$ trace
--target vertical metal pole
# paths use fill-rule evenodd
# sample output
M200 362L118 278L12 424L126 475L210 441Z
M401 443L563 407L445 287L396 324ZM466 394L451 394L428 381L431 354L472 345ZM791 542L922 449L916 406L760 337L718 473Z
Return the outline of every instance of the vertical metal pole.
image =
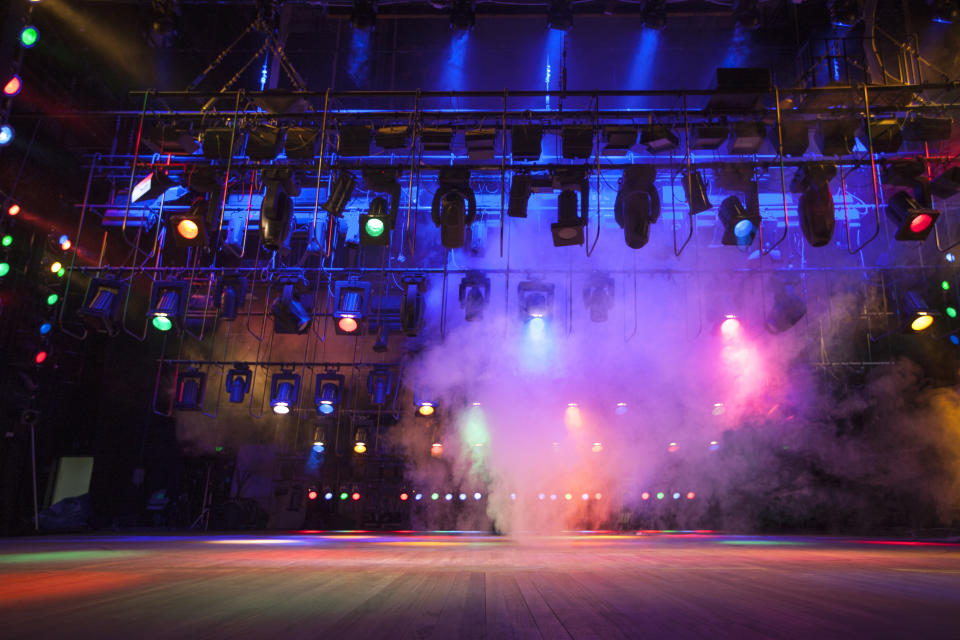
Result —
M38 503L38 493L37 482L36 459L35 436L35 424L32 422L30 426L31 442L32 481L33 487L33 505L35 530L39 532Z

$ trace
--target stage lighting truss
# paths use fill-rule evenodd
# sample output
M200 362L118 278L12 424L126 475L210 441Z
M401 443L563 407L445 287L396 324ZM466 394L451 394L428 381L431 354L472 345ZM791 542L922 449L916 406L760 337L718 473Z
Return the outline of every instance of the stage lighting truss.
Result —
M192 247L207 247L210 239L210 222L219 206L218 200L214 196L197 195L191 203L188 210L184 212L169 213L167 222L168 232L173 238L177 245Z
M370 397L371 404L378 406L384 406L387 402L391 391L392 381L392 374L390 369L383 367L375 367L368 376L367 383L367 390Z
M914 291L908 291L901 298L900 304L902 328L907 332L919 333L923 332L932 326L935 320L935 314L920 294Z
M160 169L156 169L138 182L133 188L130 193L130 204L152 200L157 198L164 194L168 189L176 185L176 182L170 178L166 171Z
M293 160L307 160L315 158L318 155L320 143L322 139L319 129L301 126L295 126L287 128L284 138L284 152L288 159Z
M660 213L660 198L654 182L656 175L655 169L648 165L626 166L621 179L614 206L614 215L616 223L623 229L625 242L629 248L638 249L646 245L649 240L650 225L658 220Z
M230 403L242 403L246 395L250 391L252 379L252 371L247 365L237 364L227 372L225 378L225 390L228 394Z
M801 230L807 241L814 247L825 247L832 239L835 227L834 203L829 183L836 175L837 167L831 164L817 163L809 163L800 167L791 182L791 191L801 191L797 207Z
M191 368L179 374L177 379L175 403L175 409L182 411L202 411L202 406L205 393L206 377L206 373L193 368Z
M338 281L334 284L334 297L336 304L333 315L336 321L336 333L343 335L355 335L359 332L361 322L368 312L371 290L370 282L365 282L355 278Z
M243 302L246 296L248 283L245 277L238 275L224 275L217 280L215 296L215 303L219 309L221 318L225 320L234 320L237 316L239 307Z
M295 221L293 198L301 193L292 170L286 168L270 168L263 171L262 178L266 189L260 208L260 226L261 242L266 249L283 253L289 252L289 244Z
M608 274L596 271L591 274L583 291L584 304L589 310L591 322L607 322L608 314L614 303L614 281Z
M424 292L427 282L425 276L418 274L404 276L401 281L404 291L401 305L400 316L401 329L407 337L416 337L422 328L425 320L426 304L424 297Z
M396 222L401 192L398 170L391 168L369 169L363 171L363 180L365 189L376 196L371 200L367 214L361 214L359 220L359 241L362 246L389 246L391 239L391 234ZM389 201L384 196L389 196Z
M476 201L473 189L469 186L470 174L469 169L458 167L447 167L440 170L438 188L434 195L431 211L431 217L434 223L441 231L441 245L449 250L464 247L466 227L476 219Z
M94 278L90 283L83 303L77 313L87 327L94 331L114 336L120 334L122 303L128 289L128 282L104 278Z
M301 334L306 333L312 322L312 314L305 306L298 291L296 282L287 281L282 283L281 294L271 302L271 311L274 321L274 333L281 334Z
M465 311L465 320L469 322L482 320L484 310L489 303L491 286L489 278L479 271L468 271L460 282L458 296L461 308Z
M386 151L405 149L409 148L411 131L410 127L406 125L397 125L393 126L380 127L376 131L374 137L375 144Z
M352 196L357 183L355 178L349 171L339 171L329 190L327 200L319 206L331 215L338 218L342 216L348 203Z
M314 400L317 413L322 416L332 415L341 403L344 384L344 376L334 371L327 371L316 376L315 391Z
M779 128L774 125L769 128L768 136L775 153L780 153L781 143L783 155L794 157L804 155L808 149L810 136L808 125L802 118L782 118Z
M158 281L154 283L151 293L150 303L148 307L147 316L151 321L153 327L160 331L168 331L174 328L181 331L185 322L189 285L188 281Z
M897 229L894 240L901 241L922 241L926 239L933 229L940 212L922 205L905 191L899 191L887 201L886 213L889 219L896 225Z
M301 379L299 375L290 370L283 370L279 373L273 374L271 378L271 382L270 405L273 412L279 415L286 415L296 406L299 396Z
M554 284L536 280L529 280L519 283L518 288L519 310L521 319L525 321L536 318L547 320L552 317L555 288Z

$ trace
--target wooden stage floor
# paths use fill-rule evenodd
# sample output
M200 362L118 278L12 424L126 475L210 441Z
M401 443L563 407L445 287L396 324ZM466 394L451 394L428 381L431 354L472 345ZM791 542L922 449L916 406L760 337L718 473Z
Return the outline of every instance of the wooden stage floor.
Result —
M960 544L795 537L749 537L691 533L659 533L570 535L515 540L468 533L405 534L300 532L286 535L88 536L0 539L0 635L4 638L374 638L845 638L960 638Z

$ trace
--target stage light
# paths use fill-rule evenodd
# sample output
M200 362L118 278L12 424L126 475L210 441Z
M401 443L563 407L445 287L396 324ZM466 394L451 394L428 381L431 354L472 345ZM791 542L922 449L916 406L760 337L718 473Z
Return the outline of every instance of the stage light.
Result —
M922 241L926 239L932 230L940 212L929 208L925 208L905 191L899 191L888 200L886 209L887 217L898 227L894 238L899 241Z
M572 500L572 496L573 497L571 493L565 493L564 495L564 499L570 501L568 500Z
M247 287L247 278L237 275L224 275L218 279L216 287L215 301L220 313L220 318L226 320L233 320L237 317L239 305L242 303L246 295Z
M949 306L947 307L946 307L945 311L948 317L952 318L956 318L958 314L957 310L955 307Z
M283 284L281 295L274 299L271 305L271 313L274 320L274 332L278 334L301 334L306 333L312 322L312 315L305 307L294 283Z
M272 168L264 170L262 175L265 191L260 210L260 224L261 242L266 249L285 253L289 250L289 243L294 224L293 198L300 194L299 185L295 182L292 168Z
M712 415L717 416L725 414L725 407L724 403L720 402L714 403L711 411Z
M443 454L443 444L439 442L435 442L431 444L430 451L431 457L441 457Z
M466 227L474 222L476 215L476 202L475 195L469 184L470 174L469 170L455 167L446 167L440 171L438 188L434 195L431 211L431 218L436 226L441 229L441 245L448 249L464 247Z
M24 48L32 48L38 41L39 37L39 33L36 27L28 25L21 30L20 39L21 43Z
M650 493L645 491L641 493L641 499L647 501L645 500L649 500L650 496Z
M68 251L72 247L72 243L66 234L60 236L58 241L61 251Z
M8 215L14 217L18 215L21 211L21 207L18 203L14 203L9 206L7 211Z
M328 501L332 499L334 497L332 492L326 492L324 495L324 499Z
M715 451L719 449L720 447L719 442L714 440L709 442L708 449L710 451Z
M533 180L531 176L526 174L515 174L511 182L507 212L510 217L526 218L529 200L530 197L533 192Z
M339 495L340 500L344 501L348 499L349 495L347 492L341 492Z
M475 5L474 0L453 0L451 5L450 20L450 27L456 30L469 31L475 26Z
M453 495L450 493L446 493L444 497L445 500L449 502L450 501L453 499Z
M858 122L852 118L832 118L819 120L816 138L822 154L826 156L841 155L846 155L850 154L854 144Z
M130 202L131 204L143 201L153 200L159 197L176 184L165 171L159 170L155 170L139 181L133 188L130 193Z
M777 126L771 126L769 130L769 137L775 153L779 153L782 144L783 156L801 156L805 154L809 146L809 129L806 121L797 118L781 119L779 130Z
M672 496L674 500L676 500L680 499L681 495L680 492L674 492Z
M667 450L668 452L673 453L679 450L679 446L678 443L674 442L670 442Z
M185 317L187 302L187 291L189 286L186 281L159 281L154 283L151 293L150 303L146 316L151 319L154 327L161 331L167 331L174 327L182 328Z
M460 493L458 496L461 501L465 501L467 497L468 496L464 493Z
M362 246L389 246L391 238L389 233L392 228L392 219L388 212L388 203L384 197L378 196L371 201L367 214L361 214L359 222L360 226L360 232L359 241Z
M770 333L777 334L784 332L798 323L805 315L807 308L805 300L796 293L792 285L786 285L776 292L774 298L774 306L766 318L765 326Z
M3 93L6 97L14 97L20 93L22 86L21 78L15 74L9 78L9 80L4 84Z
M602 452L603 448L602 443L598 442L594 442L591 447L591 451L594 453L598 453Z
M315 403L318 414L327 415L334 413L337 407L342 402L342 393L345 380L343 375L330 371L316 375L315 394Z
M353 0L349 18L351 26L355 29L369 31L374 29L377 12L377 5L376 0Z
M308 500L313 501L315 501L318 497L318 493L316 490L310 489L307 494Z
M896 119L888 119L870 118L868 123L865 119L860 140L865 148L870 149L870 143L872 139L872 149L874 153L896 153L902 145L903 141L901 126ZM870 132L869 139L866 132L868 124Z
M949 339L950 339L950 342L954 345L960 345L960 338L956 335L951 335Z
M0 125L0 147L6 146L10 144L13 140L15 136L14 130L9 124Z
M359 327L359 322L365 315L368 307L370 295L370 283L352 279L336 281L334 288L334 297L336 301L336 307L332 316L337 320L336 333L341 334L355 334Z
M930 7L932 21L941 24L951 24L959 18L960 14L960 10L954 0L927 0Z
M542 501L546 497L544 493L539 493L538 495L538 499Z
M289 413L292 407L296 405L299 395L301 378L299 374L294 373L289 370L284 370L279 373L272 374L271 381L270 405L274 413L280 415L285 415Z
M458 295L461 308L465 311L465 320L469 322L482 320L484 310L489 303L491 282L481 271L468 271L460 282Z
M945 291L949 290L950 289L950 285L948 281L947 280L943 280L942 282L941 280L941 289Z
M320 206L326 211L333 216L338 217L342 217L345 208L352 196L357 183L355 177L350 173L346 171L340 171L329 190L327 200Z
M206 377L206 373L193 368L191 368L179 375L177 381L175 403L175 409L182 411L201 411L205 393Z
M679 147L679 139L668 126L661 125L648 125L642 128L640 136L640 143L647 147L648 152L654 154L669 151L673 151Z
M667 0L647 0L641 13L643 24L644 27L656 30L661 30L666 27L667 15L665 6Z
M422 500L423 496L423 494L421 493L417 493L414 495L414 499L417 501L418 501Z
M729 196L720 203L718 218L724 228L724 233L722 239L722 244L730 246L749 247L752 243L759 229L761 221L759 213L752 211L748 212L736 196Z
M438 500L440 496L439 495L439 494L435 492L431 494L431 500L435 500L434 501Z
M0 245L3 247L10 247L13 243L13 237L9 234L5 234L0 241Z
M268 124L261 124L250 129L247 136L245 151L246 157L255 162L261 162L274 160L280 152L283 146L283 137L280 127Z
M664 492L658 492L656 493L656 497L659 501L660 500L664 499L665 495Z
M49 270L50 268L51 273L55 274L62 269L62 265L59 261L55 261L50 264Z
M832 24L838 28L850 28L860 21L860 9L858 0L829 0L828 6Z
M721 335L726 339L730 339L739 335L741 328L741 323L734 315L727 315L721 323L720 328Z
M250 390L252 378L252 372L247 365L242 365L238 364L227 372L225 379L225 389L229 395L229 399L231 403L239 403L243 402L245 396Z
M87 327L94 331L111 335L119 334L122 309L121 303L127 291L128 283L118 280L102 278L96 278L90 281L84 302L77 313Z
M636 126L630 126L612 125L603 127L602 134L605 143L602 154L606 156L614 156L623 157L636 144L638 131Z
M0 278L4 277L9 274L10 270L10 264L3 260L0 264Z
M738 25L746 29L754 29L759 26L761 15L757 0L735 0L733 8L733 16Z
M553 284L529 279L518 284L518 304L521 318L525 321L532 319L546 319L552 316L554 293L555 288Z
M584 304L588 307L591 321L598 323L607 321L609 311L612 307L614 302L614 281L609 275L595 270L591 275L583 291Z
M354 492L351 496L352 500L357 501L361 498L360 494L356 492Z
M48 356L48 352L44 350L40 350L42 351L37 352L34 359L36 364L42 364L46 360Z
M421 401L417 403L417 415L423 417L427 417L431 416L435 413L436 409L435 403L425 401Z
M314 432L312 447L313 451L318 454L323 454L325 450L325 436L323 427L317 426Z
M638 249L646 245L649 240L650 225L658 219L660 214L660 203L659 194L654 183L656 172L653 167L645 165L636 165L624 168L614 206L614 215L616 223L623 229L625 242L629 248Z
M52 325L48 322L44 322L39 328L40 335L48 335L52 329Z
M402 492L399 497L401 501L406 501L409 499L409 495L405 492Z
M733 126L729 149L730 153L740 155L750 155L758 152L766 138L766 126L761 122L736 122Z
M905 324L911 331L919 333L927 329L933 324L935 319L930 308L919 294L910 290L902 296L901 303L901 308Z
M555 30L566 32L570 31L573 25L573 13L571 0L549 0L548 5L548 28Z
M950 252L949 252L944 255L945 259L948 263L952 263L956 262L956 257L954 253Z
M474 500L477 501L481 500L482 498L482 494L478 492L475 492L473 495Z
M46 301L47 306L53 306L58 302L59 298L58 294L52 293L47 296Z
M834 203L832 194L829 187L829 181L835 177L837 170L835 165L817 163L802 166L792 180L791 187L798 184L803 190L798 202L798 213L802 232L807 241L814 247L826 246L832 240L835 226Z
M370 400L373 405L380 406L386 404L388 396L390 392L392 380L392 376L389 369L377 367L373 369L368 376L367 383L368 392L370 396Z
M628 410L628 406L626 402L619 402L616 404L615 413L618 415L622 415L626 414Z
M402 276L401 283L405 290L401 301L400 316L401 331L408 337L416 337L424 325L426 309L426 304L423 291L427 280L423 275L414 274Z
M578 199L576 193L570 189L564 187L558 196L557 211L557 222L551 225L554 246L564 246L581 245L585 242L584 233L584 227L586 223L585 215L581 216L578 212ZM586 200L581 200L582 209L586 212ZM581 191L581 199L586 197Z
M213 213L212 209L217 206L217 200L213 198L208 200L206 196L200 196L195 198L186 212L175 212L168 215L168 227L173 233L174 239L179 246L197 247L206 246L209 241L209 222Z
M682 185L686 200L690 206L690 214L693 215L712 209L713 207L709 200L706 192L707 188L700 172L696 170L682 173Z

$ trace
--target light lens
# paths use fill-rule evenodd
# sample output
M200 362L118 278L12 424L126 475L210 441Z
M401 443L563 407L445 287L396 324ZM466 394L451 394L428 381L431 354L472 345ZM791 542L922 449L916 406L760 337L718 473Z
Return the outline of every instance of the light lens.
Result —
M738 221L734 227L734 235L738 238L748 238L754 230L754 224L749 220L745 220Z
M422 403L418 408L419 415L426 417L434 414L435 408L432 404L428 403Z
M960 345L960 336L955 335L951 335L950 338L950 342L954 345Z
M686 498L689 500L691 500L695 498L695 493L691 491L686 494Z
M317 406L318 412L322 414L327 415L333 413L334 409L333 405L328 403L322 403Z
M344 317L339 319L338 324L340 330L346 333L352 333L357 330L358 326L357 321L353 318L348 317Z
M152 319L152 324L154 328L160 331L169 331L172 327L172 321L166 316L157 316Z
M13 97L19 94L22 87L21 78L17 75L13 75L4 86L3 91L4 95L8 97Z
M307 495L308 499L312 501L317 499L318 495L317 491L311 490L310 490Z
M5 276L9 273L10 269L10 267L9 263L5 262L0 262L0 277L4 277Z
M344 492L342 492L339 497L340 497L341 500L345 500L349 497L348 493Z
M368 218L365 225L365 230L368 236L375 238L381 236L385 230L385 226L381 218Z
M664 499L665 496L664 492L657 492L656 497L659 501L660 500Z
M367 450L365 443L361 442L356 442L354 448L354 452L358 454L364 454Z
M951 318L956 318L957 316L957 309L951 306L946 308L946 314Z
M406 493L401 493L400 496L400 500L403 501L407 501L409 497L410 496Z
M45 351L39 351L35 357L35 361L38 365L42 363L48 358L48 353Z
M21 211L21 206L15 203L10 205L8 209L8 215L13 216L19 215Z
M0 240L0 244L4 247L8 247L12 245L13 241L13 239L11 235L8 234L3 236L2 240Z
M57 273L62 267L62 265L59 261L55 261L50 265L50 269L51 273Z
M13 141L14 137L14 129L9 125L5 124L0 127L0 146L5 146L9 144Z
M926 314L919 315L912 321L910 326L913 331L919 332L929 328L933 324L934 320L933 316Z
M722 323L720 328L722 336L729 338L735 336L739 331L741 326L740 322L736 317L728 316Z
M180 236L187 240L193 240L197 238L199 234L199 227L195 221L188 219L182 219L177 225L177 231Z
M21 35L20 37L22 45L26 48L30 48L36 44L39 38L39 32L34 26L27 26L21 31Z
M947 291L950 289L950 285L948 281L944 279L941 283L941 286L942 290Z
M58 294L54 293L52 293L46 298L46 302L48 306L52 306L56 304L59 299L59 298Z
M439 499L439 494L435 492L431 494L431 500L433 500L435 501Z
M42 336L43 335L47 335L52 329L52 325L49 323L44 323L40 326L39 330Z
M641 493L641 499L644 500L649 500L650 496L649 492L644 491L644 492Z
M272 409L274 413L280 415L284 415L289 414L290 408L288 404L281 402L273 405Z
M355 492L351 496L354 501L358 501L360 498L360 494Z
M909 226L911 232L916 233L921 233L927 229L933 222L933 218L929 215L924 213L920 213L910 221Z
M62 268L58 270L56 274L58 278L63 278L66 272L64 268Z

